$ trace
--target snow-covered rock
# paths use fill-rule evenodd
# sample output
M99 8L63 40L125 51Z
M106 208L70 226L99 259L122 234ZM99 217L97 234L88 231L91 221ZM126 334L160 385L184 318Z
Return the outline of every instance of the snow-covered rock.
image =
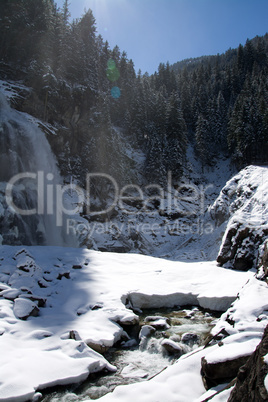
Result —
M233 269L246 270L256 266L258 262L260 248L265 242L268 236L268 167L248 166L228 181L226 185L222 190L219 196L210 208L210 213L218 225L228 221L217 260L221 265L228 263Z
M14 305L14 313L16 317L25 320L31 316L36 317L39 313L39 309L35 303L29 300L21 298L19 298L15 300Z
M208 388L210 388L212 384L216 384L232 380L237 375L239 368L245 364L249 357L255 350L261 339L261 333L256 334L255 332L244 333L232 335L219 342L216 348L211 352L207 353L205 357L202 358L202 373L206 381Z
M141 339L146 338L150 336L155 332L155 328L153 326L149 325L143 325L140 331L139 335L139 339Z
M12 289L7 289L0 292L0 296L1 296L7 299L12 300L16 299L19 295L21 293L20 290L16 289L14 289L10 288Z
M184 350L179 343L176 342L170 339L164 339L161 343L162 347L168 352L171 354L179 356L183 354Z
M158 316L147 316L144 321L148 324L156 329L163 330L170 328L169 321L170 320L166 317Z

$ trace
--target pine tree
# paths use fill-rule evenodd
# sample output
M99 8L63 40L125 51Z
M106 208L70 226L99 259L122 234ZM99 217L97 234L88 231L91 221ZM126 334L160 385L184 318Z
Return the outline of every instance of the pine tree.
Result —
M171 96L167 105L166 116L166 131L167 145L165 150L166 160L166 169L172 171L175 178L180 178L182 171L185 158L187 142L187 127L182 114L180 101L177 94L173 93Z
M217 98L217 102L216 115L215 113L216 118L215 143L216 147L219 147L220 151L222 151L226 152L227 150L227 144L226 140L227 132L227 108L225 100L221 91L220 91Z
M195 136L196 142L196 150L200 158L202 165L202 169L203 169L205 165L209 164L211 160L211 156L209 153L208 147L210 134L209 132L209 128L208 121L200 114L197 121L196 132Z

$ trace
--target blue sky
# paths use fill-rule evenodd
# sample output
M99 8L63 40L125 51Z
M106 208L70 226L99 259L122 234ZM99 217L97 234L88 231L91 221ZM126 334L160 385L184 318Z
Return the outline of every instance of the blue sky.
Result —
M147 71L151 74L158 69L159 63L169 61L171 64L186 58L223 53L230 48L236 48L240 43L244 45L247 39L250 39L257 35L261 36L268 32L268 0L69 0L70 6L71 18L80 18L87 9L91 9L96 20L97 31L103 38L109 42L111 49L117 44L121 51L125 50L129 59L133 60L136 70L141 69L143 74ZM64 1L56 0L57 5L61 7Z

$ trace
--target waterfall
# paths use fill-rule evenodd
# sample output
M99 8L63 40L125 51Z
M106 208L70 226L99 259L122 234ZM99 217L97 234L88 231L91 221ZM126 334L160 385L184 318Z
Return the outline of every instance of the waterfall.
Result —
M57 211L54 187L62 183L57 167L56 159L44 134L39 127L30 120L25 113L21 113L10 107L4 94L0 90L0 239L4 244L45 245L52 245L61 246L75 244L64 235L64 228L56 225L56 215ZM12 189L9 199L7 195L8 182Z

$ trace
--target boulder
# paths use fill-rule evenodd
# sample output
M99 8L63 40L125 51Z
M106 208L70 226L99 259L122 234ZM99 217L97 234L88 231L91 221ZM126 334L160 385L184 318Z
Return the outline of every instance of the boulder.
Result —
M229 261L234 269L245 271L252 268L255 264L257 259L259 247L262 245L267 238L268 234L268 229L256 227L254 226L236 221L231 224L227 230L219 253L216 261L222 266Z
M39 313L39 309L35 303L29 300L22 298L17 298L14 303L14 306L13 310L16 317L20 319L25 320L31 316L36 317Z
M126 314L125 316L121 317L120 318L120 319L116 321L120 325L124 327L125 326L134 326L138 324L139 322L139 317L135 314L131 313L133 314Z
M69 334L69 338L77 341L81 341L82 339L78 332L79 331L73 330L71 330Z
M43 297L37 295L29 294L22 294L18 297L21 298L26 299L34 302L37 303L38 307L44 307L47 299Z
M141 329L139 335L139 339L146 338L150 336L155 332L155 328L153 326L147 325L143 325Z
M161 344L164 349L170 354L172 355L181 356L184 352L181 346L176 342L169 339L165 339Z
M88 347L89 347L95 351L101 354L102 354L106 353L109 349L110 347L106 345L91 341L87 341L86 343Z
M264 332L263 338L258 346L254 352L247 361L239 370L237 376L236 384L227 402L241 402L256 401L261 402L268 401L268 395L267 390L264 384L265 379L268 374L268 364L264 360L264 356L268 354L268 325Z
M197 344L200 342L200 336L194 333L188 332L190 333L184 333L181 338L181 342L185 343L190 345Z
M145 350L147 347L148 341L150 336L156 332L155 328L149 325L143 325L139 333L139 337L140 341L139 346L140 350Z
M201 365L201 372L203 379L204 384L206 389L208 389L221 383L226 383L232 380L237 375L239 368L245 364L248 359L248 356L242 356L231 360L227 360L215 363L208 363L205 357L202 358Z
M4 290L0 292L0 296L4 297L6 299L10 300L14 300L18 297L21 292L21 291L17 289L10 288L5 290Z
M170 321L167 317L157 316L147 316L145 319L145 323L147 323L151 326L158 330L165 330L170 328Z

